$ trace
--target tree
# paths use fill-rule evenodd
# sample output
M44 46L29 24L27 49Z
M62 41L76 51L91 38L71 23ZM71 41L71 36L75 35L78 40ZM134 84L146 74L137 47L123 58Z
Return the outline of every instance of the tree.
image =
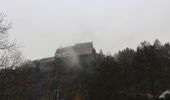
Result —
M133 84L132 85L134 78L134 73L132 63L134 59L135 51L132 49L127 48L123 50L118 52L116 59L117 57L117 62L118 62L122 70L121 71L123 76L122 79L122 92L123 90L125 97L124 95L125 99L127 99L129 91Z
M120 72L121 70L118 63L116 62L115 61L114 57L110 56L106 56L100 64L95 70L95 74L96 74L95 76L94 83L92 84L90 96L90 100L106 100L119 99L119 95L121 86L121 78L122 76Z
M141 44L137 49L135 60L136 66L135 70L136 68L137 73L138 79L135 80L141 79L138 81L143 80L142 85L141 83L141 87L143 87L145 91L146 91L146 90L151 92L154 98L156 97L156 86L158 83L160 79L161 73L162 75L161 70L161 59L163 59L163 52L161 43L157 38L153 44L152 46L149 42L147 42L145 41L141 43ZM140 76L138 76L139 75L140 73Z
M9 40L9 36L8 32L11 28L11 23L7 21L6 17L4 13L0 13L0 82L1 80L0 85L0 100L6 100L7 98L8 93L4 91L8 90L7 89L7 88L11 88L11 83L12 81L8 79L7 75L13 74L14 70L13 69L20 64L22 59L21 54L17 49L18 48L16 44L16 42L10 42Z
M14 67L10 65L12 65L11 61L13 58L11 56L11 52L15 51L17 47L15 42L10 42L9 40L9 36L8 32L11 28L11 23L9 22L7 22L5 15L6 14L1 13L0 16L0 66L1 68Z

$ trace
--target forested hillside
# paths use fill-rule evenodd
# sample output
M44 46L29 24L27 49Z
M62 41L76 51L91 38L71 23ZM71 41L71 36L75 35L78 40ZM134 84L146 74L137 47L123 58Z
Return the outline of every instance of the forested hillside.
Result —
M0 100L139 100L154 99L158 97L161 93L170 88L170 43L161 44L160 40L155 40L153 44L146 41L140 43L138 47L134 50L129 48L126 48L113 55L105 55L101 53L97 54L82 56L75 57L59 58L46 62L40 61L38 60L30 62L25 63L21 66L14 69L0 69Z

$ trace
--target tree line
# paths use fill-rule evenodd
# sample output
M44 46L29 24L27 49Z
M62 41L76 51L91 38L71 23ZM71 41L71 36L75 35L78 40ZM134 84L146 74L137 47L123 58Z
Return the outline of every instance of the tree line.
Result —
M101 53L97 54L90 55L78 56L79 63L74 64L69 60L73 58L60 58L52 60L53 61L45 62L44 66L49 68L49 70L45 70L41 69L42 65L42 61L36 61L28 62L19 67L14 69L0 69L1 73L5 73L8 70L8 73L0 79L0 87L1 93L0 97L5 99L0 100L136 100L140 99L143 100L150 99L154 99L158 98L161 93L170 88L169 83L170 85L170 43L161 44L160 40L155 40L153 45L146 41L140 43L136 50L128 48L120 51L116 54L114 56L110 55L105 55Z

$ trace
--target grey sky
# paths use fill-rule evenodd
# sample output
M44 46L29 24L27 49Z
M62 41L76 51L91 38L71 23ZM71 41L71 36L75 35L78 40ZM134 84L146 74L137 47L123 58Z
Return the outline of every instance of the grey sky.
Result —
M11 40L16 40L25 47L21 48L23 53L28 59L37 59L50 56L53 56L56 49L61 46L65 46L74 45L74 43L81 42L93 41L95 46L98 51L101 47L104 52L109 52L114 53L121 49L128 47L135 48L141 41L146 40L152 42L157 38L164 42L170 41L170 0L1 0L0 7L0 12L4 12L8 15L8 19L12 19L12 23L14 28L10 32L10 36Z

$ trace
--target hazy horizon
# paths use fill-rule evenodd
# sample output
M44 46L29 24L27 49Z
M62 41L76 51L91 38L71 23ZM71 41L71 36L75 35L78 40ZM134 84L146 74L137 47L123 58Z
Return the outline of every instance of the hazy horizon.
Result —
M12 24L13 28L9 32L10 36L10 40L16 40L19 44L23 45L22 51L24 56L28 59L38 59L53 56L57 48L62 47L74 45L76 43L89 42L93 42L95 47L98 52L101 48L105 53L110 52L113 54L124 48L128 47L133 49L137 47L139 43L145 40L152 43L157 37L163 43L170 41L170 5L170 0L106 0L55 0L6 0L0 2L0 12L6 13L7 19L12 20Z

